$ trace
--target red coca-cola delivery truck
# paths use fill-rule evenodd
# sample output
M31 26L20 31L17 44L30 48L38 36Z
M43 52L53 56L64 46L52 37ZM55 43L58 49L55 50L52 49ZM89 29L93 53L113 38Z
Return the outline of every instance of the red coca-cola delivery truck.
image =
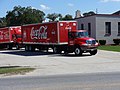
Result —
M23 25L22 28L22 33L23 43L25 46L25 50L28 51L34 51L36 48L40 50L49 50L47 49L52 48L54 53L62 53L60 52L64 51L64 53L70 53L74 52L76 56L77 55L82 55L83 52L90 52L91 55L95 55L97 52L97 48L98 44L95 39L88 37L88 32L85 30L76 30L77 28L77 22L75 21L58 21L56 22L41 23L35 24Z
M16 47L18 50L21 43L22 43L21 32L21 26L11 26L13 27L8 27L0 28L0 48L4 48L11 49L14 47Z

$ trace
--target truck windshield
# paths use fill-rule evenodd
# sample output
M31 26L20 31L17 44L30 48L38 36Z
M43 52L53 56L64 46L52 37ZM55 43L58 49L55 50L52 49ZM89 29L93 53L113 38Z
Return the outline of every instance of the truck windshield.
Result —
M76 35L77 38L86 37L88 37L88 32L77 32Z
M88 32L69 32L69 38L77 38L88 37Z

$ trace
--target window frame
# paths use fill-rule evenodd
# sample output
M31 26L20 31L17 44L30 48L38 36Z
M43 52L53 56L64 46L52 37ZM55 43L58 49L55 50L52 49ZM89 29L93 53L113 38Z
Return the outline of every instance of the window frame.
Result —
M111 22L105 22L105 36L110 36L111 34Z

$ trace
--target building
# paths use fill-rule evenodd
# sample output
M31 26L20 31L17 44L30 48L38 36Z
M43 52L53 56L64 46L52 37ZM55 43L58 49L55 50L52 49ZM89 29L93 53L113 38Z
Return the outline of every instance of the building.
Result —
M81 13L78 9L75 13L75 18L80 18L81 17Z
M115 43L113 41L113 39L120 38L120 15L118 15L118 13L116 14L97 14L89 16L77 18L75 19L78 23L78 29L83 29L88 30L89 36L90 36L96 39L97 40L106 40L106 44L111 44Z

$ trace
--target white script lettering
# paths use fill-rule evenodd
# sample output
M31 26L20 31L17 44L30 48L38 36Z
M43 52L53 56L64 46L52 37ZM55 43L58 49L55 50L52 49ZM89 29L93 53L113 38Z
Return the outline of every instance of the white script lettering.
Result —
M31 32L31 39L47 39L47 33L46 29L47 31L47 26L42 26L38 29L34 29L34 27L32 27Z

